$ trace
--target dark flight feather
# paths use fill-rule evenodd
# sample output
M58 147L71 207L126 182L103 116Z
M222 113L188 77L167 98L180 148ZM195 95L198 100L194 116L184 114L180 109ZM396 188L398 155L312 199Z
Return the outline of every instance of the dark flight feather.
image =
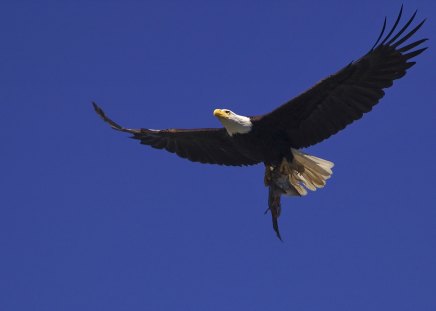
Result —
M402 14L402 8L392 28L379 45L387 23L384 23L382 31L374 46L366 55L346 66L336 73L321 81L310 89L269 113L265 115L256 117L257 125L265 128L272 127L277 130L286 132L293 148L307 147L320 142L341 130L354 121L361 118L363 114L370 111L384 95L383 89L392 86L394 80L403 77L408 69L416 63L408 61L423 52L426 48L422 48L414 51L410 51L428 39L417 40L403 47L399 47L419 30L425 21L425 19L402 37L415 18L416 11L402 28L388 41L393 34L400 21Z
M106 116L103 110L95 103L92 103L97 114L114 129L120 131L130 133L134 139L140 140L141 144L148 145L157 149L164 149L181 157L196 162L224 165L235 166L253 165L258 163L258 161L253 161L240 153L224 128L185 129L168 129L164 130L136 129L129 129L121 126Z

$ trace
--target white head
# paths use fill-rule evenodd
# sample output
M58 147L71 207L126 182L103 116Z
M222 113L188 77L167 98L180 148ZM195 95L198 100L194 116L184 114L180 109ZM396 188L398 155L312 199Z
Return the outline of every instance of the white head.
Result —
M226 109L215 109L213 113L219 120L225 128L230 136L234 134L240 134L247 133L252 129L252 124L249 117L238 115L230 110Z

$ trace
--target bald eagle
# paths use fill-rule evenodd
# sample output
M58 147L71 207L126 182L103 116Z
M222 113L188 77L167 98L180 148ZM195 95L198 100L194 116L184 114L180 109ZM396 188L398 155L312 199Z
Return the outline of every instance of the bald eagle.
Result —
M156 130L143 128L133 129L123 127L111 120L97 104L93 103L96 113L115 130L128 133L142 144L165 150L194 162L233 166L245 166L264 163L265 169L264 182L269 191L267 212L271 212L273 227L277 236L281 240L278 224L278 219L281 212L281 195L304 196L309 192L324 187L332 172L333 163L305 153L298 149L311 146L328 138L361 117L372 109L384 95L384 89L392 86L393 81L404 76L407 70L415 64L411 59L423 52L427 47L415 49L428 39L421 39L404 45L423 25L425 19L410 30L410 26L416 15L416 11L400 30L395 32L401 19L403 8L401 7L399 14L389 33L383 37L386 26L386 17L381 32L373 47L363 56L315 85L311 88L267 114L250 117L239 115L228 109L215 109L213 114L222 124L224 128L172 129Z

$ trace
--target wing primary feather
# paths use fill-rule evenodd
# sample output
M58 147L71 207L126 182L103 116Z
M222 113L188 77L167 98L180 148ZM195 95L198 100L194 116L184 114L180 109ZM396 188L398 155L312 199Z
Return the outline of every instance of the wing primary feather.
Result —
M425 51L425 50L429 48L427 47L420 49L407 54L404 54L404 57L406 57L406 59L410 59L420 54Z
M388 42L387 41L387 45L390 45L395 42L396 39L398 39L408 27L413 21L417 13L417 9L409 20L397 34Z
M402 15L403 9L403 5L401 5L400 11L398 16L392 28L388 34L381 43L382 46L389 38L395 30L398 25Z
M420 29L423 24L425 23L426 19L425 19L420 23L412 30L400 40L396 42L396 43L391 46L394 48L396 48L412 36L416 31Z
M410 44L405 46L400 49L398 49L398 52L402 53L412 49L417 46L428 40L427 38L423 39L422 39Z
M387 21L387 17L385 17L382 29L375 43L370 50L370 52L374 50L374 49L377 45L382 37L386 28Z
M96 113L107 123L114 129L120 131L130 133L137 134L140 132L139 130L129 129L123 127L118 124L106 116L105 112L94 102L92 102L92 104Z

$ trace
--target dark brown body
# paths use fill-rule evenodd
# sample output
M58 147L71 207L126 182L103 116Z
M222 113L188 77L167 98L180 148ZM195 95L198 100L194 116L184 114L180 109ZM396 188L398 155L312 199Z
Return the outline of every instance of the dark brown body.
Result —
M292 161L292 157L291 148L293 147L291 142L285 131L277 130L279 131L269 130L258 126L254 120L253 123L252 131L246 134L236 134L232 136L232 138L240 152L254 161L258 162L262 162L268 165L279 165L284 157L289 161Z

